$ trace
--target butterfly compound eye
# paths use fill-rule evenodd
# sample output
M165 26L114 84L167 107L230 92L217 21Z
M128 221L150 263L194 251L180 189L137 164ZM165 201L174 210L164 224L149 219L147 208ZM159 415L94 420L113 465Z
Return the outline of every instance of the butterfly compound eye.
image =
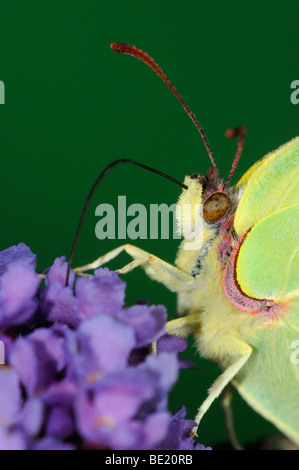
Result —
M205 221L210 222L217 222L225 216L229 210L231 206L231 201L229 197L223 193L215 193L209 196L205 201L203 205L203 217Z

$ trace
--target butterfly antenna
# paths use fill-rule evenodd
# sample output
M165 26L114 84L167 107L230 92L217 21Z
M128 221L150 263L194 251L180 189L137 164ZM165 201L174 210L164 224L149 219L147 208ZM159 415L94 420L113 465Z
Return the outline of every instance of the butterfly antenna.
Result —
M78 240L82 227L88 207L93 196L95 192L105 175L111 171L115 166L125 163L133 164L159 175L175 183L184 189L188 188L187 186L174 178L160 171L148 166L133 160L129 159L120 159L113 162L106 167L97 178L88 195L85 202L79 221L73 241L69 257L66 278L66 286L68 286L69 276L74 255Z
M239 161L242 151L244 147L244 143L247 132L247 128L243 126L239 126L239 127L232 128L227 130L225 134L226 138L232 139L237 138L238 140L237 150L234 158L230 172L228 178L225 183L224 186L225 187L228 185L234 173Z
M111 45L111 49L119 53L130 55L139 59L147 65L159 76L172 92L180 102L187 113L195 125L199 132L202 138L207 151L213 166L217 168L217 167L210 144L206 135L202 127L198 121L195 115L190 108L183 99L171 82L167 77L155 60L142 50L132 45L120 42L113 42Z

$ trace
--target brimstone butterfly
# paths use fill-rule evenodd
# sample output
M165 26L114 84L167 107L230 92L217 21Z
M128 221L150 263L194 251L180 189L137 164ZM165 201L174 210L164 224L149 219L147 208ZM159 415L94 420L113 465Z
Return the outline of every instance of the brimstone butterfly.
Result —
M282 432L299 445L299 361L292 360L294 354L293 345L299 343L299 143L298 137L265 156L249 169L235 187L229 185L242 151L246 130L242 127L229 130L226 136L238 139L238 147L228 179L224 182L220 177L208 139L194 114L153 59L136 47L121 43L114 43L110 46L116 51L137 57L151 67L163 80L179 100L201 134L213 166L205 176L198 173L187 176L182 184L161 172L156 172L170 179L184 187L177 206L198 204L201 208L203 233L203 243L200 249L185 250L186 241L182 241L174 266L132 245L124 245L101 257L94 262L76 269L77 273L97 268L125 250L135 260L117 271L124 274L139 266L143 267L149 276L178 294L178 313L182 316L168 323L167 332L179 335L193 334L201 355L216 361L224 370L209 390L208 396L199 409L195 420L198 424L214 399L232 382L247 402L259 413L277 426ZM114 162L105 169L95 183L85 205L74 241L69 262L70 267L82 222L91 196L104 175L113 167L120 163L133 163L155 172L155 170L131 160L122 159Z

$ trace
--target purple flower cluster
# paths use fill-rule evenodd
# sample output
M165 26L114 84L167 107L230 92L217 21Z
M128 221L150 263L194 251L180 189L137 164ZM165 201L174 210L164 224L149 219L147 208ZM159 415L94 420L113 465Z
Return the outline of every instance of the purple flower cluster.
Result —
M173 415L167 409L168 393L177 379L180 365L176 354L185 348L184 339L165 336L166 312L164 306L151 306L141 303L128 308L124 307L125 283L117 275L106 268L96 270L92 276L76 278L74 272L70 273L69 286L65 286L67 267L64 257L56 259L43 281L35 271L36 257L24 243L0 252L0 340L5 347L5 363L0 368L0 449L66 450L79 449L169 449L178 450L205 449L200 444L194 445L190 432L195 423L185 419L185 408ZM150 354L150 343L157 341L157 355Z

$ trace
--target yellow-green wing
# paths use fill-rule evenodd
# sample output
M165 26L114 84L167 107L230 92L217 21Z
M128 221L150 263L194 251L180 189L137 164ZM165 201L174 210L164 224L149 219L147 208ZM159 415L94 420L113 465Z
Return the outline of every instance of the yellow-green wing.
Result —
M268 157L274 153L273 151L272 151L259 160L248 169L241 178L236 185L236 188L241 188L247 184L250 178L255 171Z
M281 210L261 220L255 224L247 235L240 249L236 266L236 276L238 283L245 294L253 298L279 301L290 300L295 298L299 298L299 204Z
M299 204L282 209L262 219L253 226L241 246L236 266L236 273L238 282L243 292L251 297L262 299L272 299L276 301L287 301L287 309L269 325L258 328L247 340L253 349L252 355L241 372L237 375L235 383L239 391L246 401L258 412L278 427L282 432L299 445L299 235ZM294 348L298 350L297 356Z
M299 136L268 155L254 165L243 177L236 187L245 187L236 212L234 224L236 233L240 236L258 221L276 211L294 204L299 203Z
M292 301L291 310L288 318L282 318L272 325L259 329L249 338L249 342L253 348L253 353L244 367L235 379L234 383L245 400L259 413L271 422L299 446L299 327L299 300Z

